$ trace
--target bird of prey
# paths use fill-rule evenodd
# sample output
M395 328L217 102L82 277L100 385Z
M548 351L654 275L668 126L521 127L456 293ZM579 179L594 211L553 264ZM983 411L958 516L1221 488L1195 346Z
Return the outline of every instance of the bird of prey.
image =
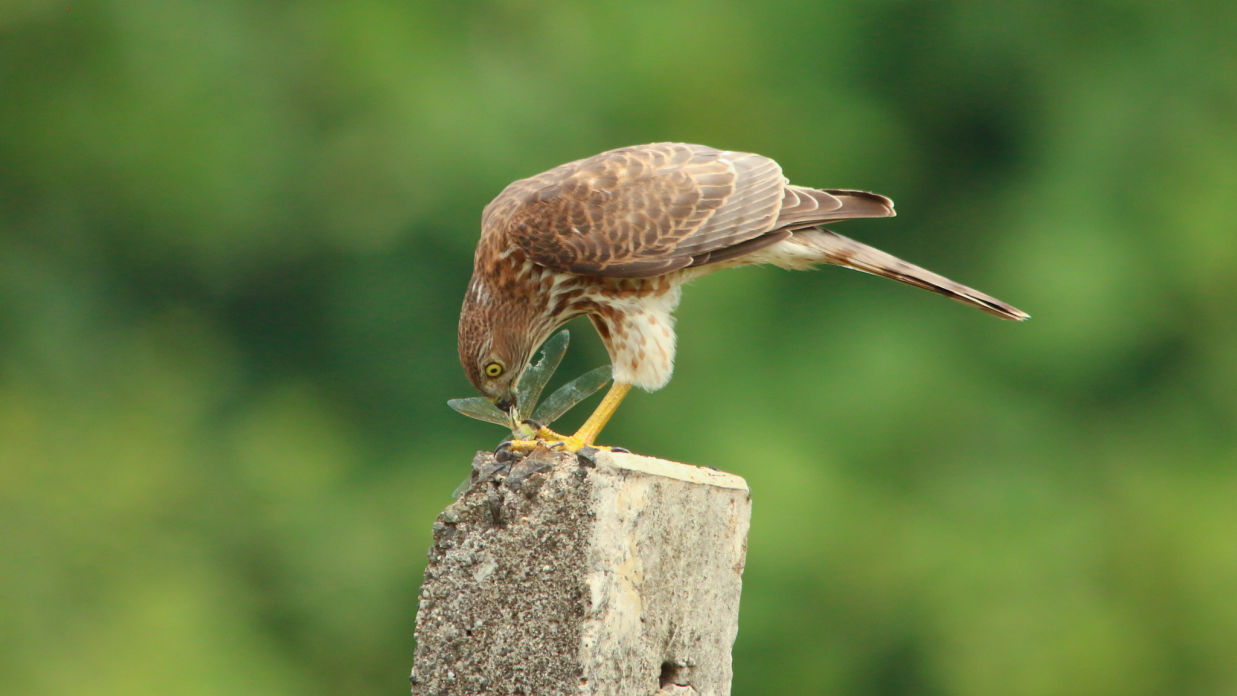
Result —
M566 437L541 426L533 439L511 443L515 449L533 449L539 442L573 451L591 445L632 385L652 392L664 386L672 376L676 339L672 320L684 283L703 275L738 266L765 263L796 271L827 263L867 272L935 292L1004 319L1023 320L1030 316L1005 302L824 228L828 224L854 218L892 217L893 201L881 195L857 190L809 188L790 184L775 161L760 155L682 143L657 143L610 150L510 184L484 209L473 274L463 302L458 335L459 355L466 375L479 392L517 421L516 385L537 347L558 327L574 317L588 315L603 341L612 361L613 385L577 433Z

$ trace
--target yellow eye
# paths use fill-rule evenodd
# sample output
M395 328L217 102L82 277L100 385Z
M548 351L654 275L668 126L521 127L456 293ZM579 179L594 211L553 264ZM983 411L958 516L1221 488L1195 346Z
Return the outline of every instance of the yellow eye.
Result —
M484 372L488 377L495 378L503 374L504 370L503 366L496 362L490 362L484 368Z

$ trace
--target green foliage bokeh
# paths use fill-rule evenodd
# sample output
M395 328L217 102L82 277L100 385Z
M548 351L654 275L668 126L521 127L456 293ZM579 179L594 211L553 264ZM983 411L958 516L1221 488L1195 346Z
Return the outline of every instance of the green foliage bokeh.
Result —
M853 273L743 269L698 281L684 294L677 375L661 393L631 396L603 438L643 453L728 469L749 479L755 507L735 664L735 694L1237 694L1237 235L1237 53L1231 45L1237 5L1217 2L598 2L102 2L66 5L17 0L0 8L0 673L12 694L321 694L406 692L416 600L431 525L478 449L493 447L502 431L448 411L444 400L470 394L455 357L455 323L483 207L508 181L615 146L674 139L771 155L797 184L875 189L898 201L898 219L849 223L839 230L1008 300L1035 316L1024 326L1005 323L928 294ZM577 324L564 378L607 359L587 324Z

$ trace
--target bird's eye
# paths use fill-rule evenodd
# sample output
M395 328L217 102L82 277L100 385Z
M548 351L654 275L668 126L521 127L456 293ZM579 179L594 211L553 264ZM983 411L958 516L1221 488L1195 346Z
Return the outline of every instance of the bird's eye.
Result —
M488 377L495 378L503 374L504 370L503 366L496 362L490 362L484 368L484 372Z

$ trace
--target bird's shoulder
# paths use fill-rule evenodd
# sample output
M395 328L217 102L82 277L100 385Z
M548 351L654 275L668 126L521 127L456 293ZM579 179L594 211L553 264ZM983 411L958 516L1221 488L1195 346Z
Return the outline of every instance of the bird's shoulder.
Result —
M535 176L513 182L484 209L482 224L483 236L500 236L525 250L540 263L577 272L620 275L654 274L689 264L691 255L765 231L776 216L785 180L777 163L767 157L686 143L655 143L615 149L558 166Z
M722 172L725 168L717 162L720 151L706 146L666 142L618 148L562 164L535 175L512 182L486 206L482 217L483 225L493 228L502 224L524 208L545 209L547 202L561 205L575 203L602 205L626 194L655 185L665 190L687 189L692 174L703 174L709 168Z

